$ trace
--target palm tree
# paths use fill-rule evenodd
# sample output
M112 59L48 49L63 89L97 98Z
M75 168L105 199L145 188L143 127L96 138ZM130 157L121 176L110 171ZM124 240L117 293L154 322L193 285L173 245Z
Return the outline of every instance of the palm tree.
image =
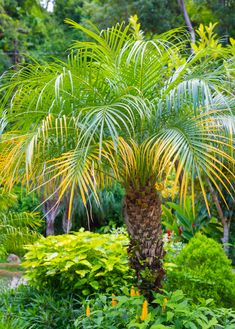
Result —
M3 183L11 186L20 180L27 183L30 189L47 189L51 198L58 194L58 204L65 195L69 195L68 218L70 218L74 195L78 190L85 205L90 194L99 202L98 193L99 188L117 179L125 188L124 215L130 239L129 251L130 265L135 268L139 287L149 298L151 290L159 291L164 274L162 261L164 255L161 226L161 192L170 174L175 173L175 193L181 176L180 197L182 204L188 192L192 193L192 207L194 207L195 180L200 186L208 211L211 211L207 201L204 179L208 178L213 186L223 198L218 182L231 194L232 187L226 172L234 177L234 173L229 166L234 165L233 148L233 137L235 126L233 111L234 105L231 95L231 82L227 80L226 70L220 58L215 59L211 49L205 49L196 54L187 55L186 45L188 41L182 31L176 30L157 37L152 40L146 40L135 17L131 17L130 22L126 27L122 24L100 32L93 26L89 29L68 20L72 26L81 30L89 37L89 41L75 43L67 62L56 62L44 65L36 63L21 67L16 71L5 74L2 78L1 91L5 93L2 99L2 106L8 123L2 136L0 170ZM228 60L227 69L233 69Z

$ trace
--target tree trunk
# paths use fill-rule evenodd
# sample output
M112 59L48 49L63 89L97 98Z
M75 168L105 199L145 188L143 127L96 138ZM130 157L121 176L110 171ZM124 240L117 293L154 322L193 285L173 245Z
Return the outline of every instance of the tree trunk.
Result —
M48 219L47 217L46 224L46 236L51 236L55 234L54 230L54 226L55 216L54 219L51 215L50 217L52 218Z
M62 221L62 225L64 233L68 234L70 231L72 227L72 219L69 220L68 218L69 206L69 198L68 195L65 199L65 209L63 215Z
M43 204L43 212L45 217L46 223L46 236L54 235L54 224L57 214L58 216L59 210L59 204L58 204L56 199L47 199Z
M181 10L184 16L185 22L190 34L191 39L191 43L194 44L195 44L195 32L190 19L186 8L184 0L178 0L178 3Z
M226 220L223 224L223 239L222 237L223 247L225 252L228 257L229 253L229 239L230 225L230 221Z
M138 191L129 189L126 193L124 204L124 216L130 238L130 242L128 250L130 265L136 272L138 282L138 286L141 292L150 300L152 296L151 291L158 291L162 286L162 280L164 276L163 263L163 258L164 254L161 223L161 201L154 186L147 186Z
M223 243L223 247L225 252L228 257L229 254L229 244L228 246L229 240L229 236L230 228L231 218L226 218L226 216L225 216L221 205L217 194L212 185L209 179L207 178L206 180L208 184L210 193L215 204L216 209L220 219L223 226L223 238L221 239Z

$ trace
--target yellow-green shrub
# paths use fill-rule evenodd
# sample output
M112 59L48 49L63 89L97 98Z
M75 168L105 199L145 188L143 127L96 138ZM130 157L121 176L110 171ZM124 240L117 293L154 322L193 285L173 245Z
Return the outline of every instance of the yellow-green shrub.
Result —
M29 280L30 284L37 287L45 287L49 286L60 290L75 291L87 295L96 292L117 292L121 288L131 284L132 274L128 266L128 261L126 249L128 242L128 238L124 235L91 233L86 231L67 235L53 236L41 239L34 244L27 247L28 251L25 257L26 260L23 265L27 270L26 276Z

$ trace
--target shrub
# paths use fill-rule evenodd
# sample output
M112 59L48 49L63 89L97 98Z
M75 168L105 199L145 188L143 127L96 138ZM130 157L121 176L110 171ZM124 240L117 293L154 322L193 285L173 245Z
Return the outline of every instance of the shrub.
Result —
M50 287L64 291L75 291L87 295L97 292L118 292L121 288L131 284L132 274L128 266L128 261L126 247L128 240L125 235L103 234L79 231L81 232L68 235L54 236L43 238L27 248L28 252L25 256L26 260L23 265L27 270L27 277L31 285L38 287Z
M5 329L9 329L6 325L7 323L10 329L16 328L21 329L74 329L74 320L79 316L80 303L72 295L68 294L65 295L56 293L49 289L39 291L34 288L25 286L20 286L15 290L9 290L1 295L0 305L0 329L2 328L1 324L5 324Z
M167 276L166 289L174 290L179 288L183 290L187 297L191 298L196 302L203 298L205 299L212 298L217 306L235 307L235 274L233 273L230 261L224 253L221 245L209 238L198 233L183 249L173 260L176 266L167 272Z
M206 301L204 305L193 305L184 295L180 290L173 293L155 294L155 299L152 305L145 308L145 315L143 318L143 306L144 300L143 296L137 296L133 297L127 296L108 297L104 295L95 295L92 299L84 301L78 296L66 293L61 294L50 289L37 290L31 287L20 286L15 291L8 291L1 295L0 306L0 329L11 329L15 328L24 329L109 329L121 329L125 328L134 329L140 328L144 329L185 328L193 329L216 328L223 328L230 329L234 328L235 320L235 312L229 309L217 309L213 310L208 307L210 301ZM90 309L90 314L86 313L88 304Z

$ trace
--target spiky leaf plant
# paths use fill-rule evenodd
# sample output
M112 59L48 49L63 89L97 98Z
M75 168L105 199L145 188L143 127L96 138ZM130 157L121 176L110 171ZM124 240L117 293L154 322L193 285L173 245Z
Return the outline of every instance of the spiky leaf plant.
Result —
M0 212L0 243L4 248L7 254L12 253L16 254L21 257L25 252L24 246L32 243L36 241L40 236L38 231L40 227L41 223L39 214L35 213L28 213L24 212L20 213L12 212Z

